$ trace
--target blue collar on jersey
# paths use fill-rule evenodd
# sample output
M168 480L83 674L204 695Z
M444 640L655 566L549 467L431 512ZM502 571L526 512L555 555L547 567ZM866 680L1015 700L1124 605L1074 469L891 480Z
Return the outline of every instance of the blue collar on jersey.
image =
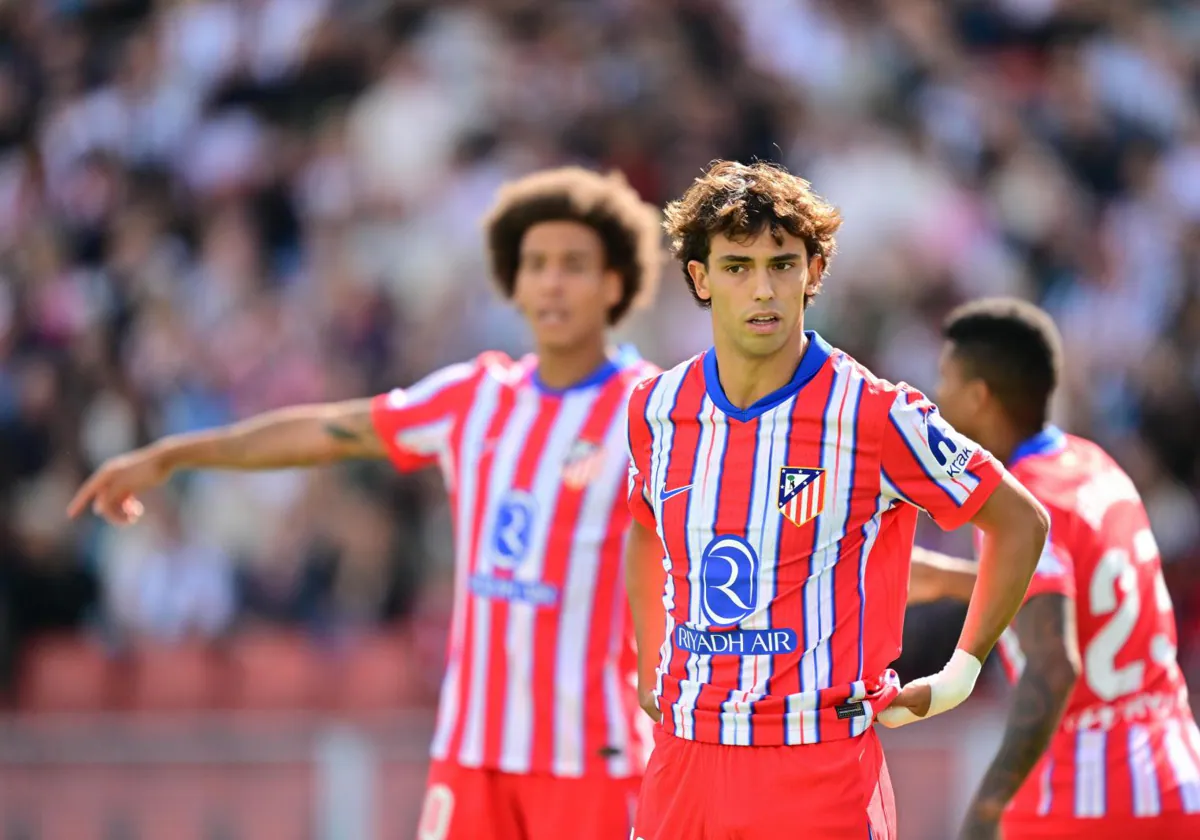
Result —
M639 360L635 349L630 345L622 345L617 351L614 358L608 358L593 372L583 379L564 388L553 388L547 385L542 381L536 368L533 372L531 378L533 384L538 391L547 396L563 396L571 392L601 385L622 369Z
M832 352L832 348L814 331L804 331L808 341L803 355L792 379L781 388L757 401L746 409L738 409L727 398L719 379L715 348L710 348L704 353L703 366L707 394L717 408L730 418L744 422L754 419L793 396L815 376Z
M1046 426L1043 430L1019 444L1013 451L1006 466L1009 470L1019 461L1027 457L1061 452L1066 447L1066 438L1064 432L1056 426L1051 424Z

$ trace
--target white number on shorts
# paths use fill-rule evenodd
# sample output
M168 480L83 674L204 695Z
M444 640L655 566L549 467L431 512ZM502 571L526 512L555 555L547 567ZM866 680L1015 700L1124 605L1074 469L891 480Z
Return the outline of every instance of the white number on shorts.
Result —
M454 795L450 788L443 784L435 784L428 789L425 797L418 829L418 840L445 840L448 834L454 809Z
M1091 579L1089 589L1089 611L1095 617L1113 614L1088 645L1084 655L1085 677L1090 688L1099 697L1107 703L1142 689L1145 667L1144 660L1134 660L1119 668L1114 664L1117 656L1132 634L1141 610L1140 590L1138 584L1139 566L1158 559L1158 550L1150 530L1143 530L1134 535L1133 546L1136 563L1127 549L1113 548L1101 557ZM1161 573L1161 568L1155 568L1155 607L1162 612L1168 612L1172 606ZM1174 653L1167 637L1154 637L1150 650L1155 658L1173 658Z

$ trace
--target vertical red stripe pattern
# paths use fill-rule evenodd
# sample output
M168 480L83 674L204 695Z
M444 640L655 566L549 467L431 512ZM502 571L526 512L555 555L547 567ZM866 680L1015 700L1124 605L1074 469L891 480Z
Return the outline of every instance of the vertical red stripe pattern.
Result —
M860 735L899 689L884 653L899 650L906 574L916 509L905 501L884 497L881 466L889 414L903 389L874 377L847 356L820 343L815 351L826 355L792 391L748 411L732 409L707 374L703 355L659 376L635 404L644 416L630 418L636 491L646 490L668 558L669 639L658 701L665 714L661 724L680 737L715 743L766 745L811 743ZM768 592L735 627L709 625L708 600L750 597L749 574ZM922 498L944 490L922 488L917 466L938 456L918 449L902 478ZM705 565L707 549L743 552L749 573L723 553ZM754 657L742 645L758 645Z
M454 376L455 402L447 423L410 432L399 415L386 415L393 441L420 443L421 464L436 460L447 466L456 535L455 605L433 755L459 764L568 777L589 775L630 776L641 774L645 759L635 734L638 709L635 694L611 690L630 681L636 665L612 639L629 631L620 576L621 551L630 517L626 503L625 406L634 384L657 371L642 362L631 363L588 385L562 393L544 392L536 383L532 356L515 362L493 353L476 361L479 372L468 393ZM532 522L516 522L500 505L525 493ZM508 554L505 541L534 539L527 551ZM407 469L419 464L405 451L396 466ZM407 394L392 394L391 406L404 406ZM610 647L615 649L607 672L602 664ZM619 755L606 748L621 739ZM570 616L563 611L569 597L573 606Z

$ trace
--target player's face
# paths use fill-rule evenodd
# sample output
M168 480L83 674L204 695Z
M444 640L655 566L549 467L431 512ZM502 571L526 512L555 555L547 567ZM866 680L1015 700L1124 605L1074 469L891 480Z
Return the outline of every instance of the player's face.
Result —
M976 381L967 377L962 363L955 353L953 344L948 342L943 346L939 363L939 380L935 398L935 402L940 412L949 424L963 434L974 439L978 439L980 415L979 395Z
M619 273L607 269L603 243L596 231L587 225L571 221L549 221L532 225L523 236L513 296L514 303L530 325L536 345L542 350L569 349L603 335L607 327L607 313L619 301L622 291Z
M822 257L809 258L804 241L786 233L778 243L769 231L764 231L752 239L738 242L723 234L713 237L707 262L691 261L688 266L698 297L711 303L714 331L747 357L771 356L799 340L807 291L819 283L823 265Z

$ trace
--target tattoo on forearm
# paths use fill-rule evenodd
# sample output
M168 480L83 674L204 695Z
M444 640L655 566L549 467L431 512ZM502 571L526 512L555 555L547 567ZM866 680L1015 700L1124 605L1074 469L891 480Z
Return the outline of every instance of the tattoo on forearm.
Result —
M999 752L984 779L979 792L979 799L1009 801L1030 773L1048 744L1060 717L1054 691L1049 682L1031 669L1027 669L1017 686L1003 741Z
M326 423L324 427L326 433L330 436L341 441L358 441L360 438L360 434L352 429L336 423Z
M975 800L1008 803L1022 785L1048 745L1069 699L1076 675L1071 663L1077 660L1074 622L1070 602L1060 594L1045 594L1031 599L1019 613L1016 625L1022 648L1026 656L1025 668L1017 684L1001 747L982 783Z

